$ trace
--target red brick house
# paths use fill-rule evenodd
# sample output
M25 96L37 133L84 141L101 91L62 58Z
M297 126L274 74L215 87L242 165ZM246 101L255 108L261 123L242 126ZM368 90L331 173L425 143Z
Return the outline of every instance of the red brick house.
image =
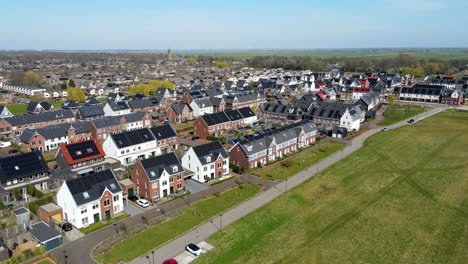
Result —
M167 113L166 115L168 120L175 122L175 123L179 123L193 119L193 113L192 109L189 104L183 103L179 103L181 104L174 104L169 108Z
M92 131L93 138L95 138L101 141L105 140L109 134L117 134L125 131L129 131L153 126L151 125L152 118L150 114L146 112L139 112L131 113L126 115L118 116L111 116L93 120L90 121L90 124Z
M131 179L136 185L136 194L150 201L156 201L169 195L184 190L185 186L185 180L184 182L185 172L180 161L174 153L170 153L168 154L162 155L143 160L139 160L131 170Z
M446 89L441 95L440 99L440 103L445 104L453 105L457 105L464 104L464 97L462 92L460 91Z
M198 117L194 124L194 135L203 137L212 136L220 136L227 131L250 125L257 120L257 116L255 114L249 107L239 109L208 114Z

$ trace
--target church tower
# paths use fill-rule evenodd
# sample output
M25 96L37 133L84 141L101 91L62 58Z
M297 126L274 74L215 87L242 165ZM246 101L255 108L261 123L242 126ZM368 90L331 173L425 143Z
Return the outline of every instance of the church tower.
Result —
M172 52L170 48L168 50L168 60L172 60Z

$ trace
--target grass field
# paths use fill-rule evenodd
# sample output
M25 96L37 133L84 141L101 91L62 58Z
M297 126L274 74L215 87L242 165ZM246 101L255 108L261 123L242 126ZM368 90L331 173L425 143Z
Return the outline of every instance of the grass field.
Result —
M432 49L422 50L410 49L412 50L404 49L390 49L388 50L260 50L224 51L213 51L173 52L178 55L193 56L205 55L203 56L224 57L232 57L240 59L244 58L247 59L257 56L307 56L321 58L346 57L371 58L390 58L395 57L402 53L404 54L408 54L418 59L440 59L444 60L457 59L468 59L468 49Z
M192 204L188 207L182 208L183 214L163 223L138 234L117 244L109 251L95 258L99 261L107 263L116 263L119 261L123 261L127 262L143 254L156 247L199 224L217 215L251 197L259 191L259 185L249 184L224 192L217 196Z
M347 157L310 180L211 237L207 241L216 247L193 263L347 263L468 263L468 151L468 112L449 110L409 126L374 135L365 142L364 148Z
M264 170L255 174L266 179L273 180L286 179L304 169L311 166L318 161L342 149L345 145L339 143L329 142L324 145L318 148L298 155L284 161L274 166Z
M110 219L105 222L98 222L93 224L86 228L80 229L80 232L84 233L82 234L87 234L91 232L95 231L111 224L125 218L129 216L128 214L122 214L118 216Z
M27 108L28 104L10 104L12 105L7 105L7 108L13 113L11 114L17 115L26 114L27 112ZM63 102L59 101L57 102L52 102L52 106L53 105L55 109L61 109Z
M383 126L391 125L410 118L426 111L430 108L426 107L425 107L410 105L394 105L392 106L391 106L385 110L384 115L385 119L382 121L378 123L378 125Z
M48 259L44 259L40 261L35 263L36 264L53 264L56 262L51 261L53 260Z

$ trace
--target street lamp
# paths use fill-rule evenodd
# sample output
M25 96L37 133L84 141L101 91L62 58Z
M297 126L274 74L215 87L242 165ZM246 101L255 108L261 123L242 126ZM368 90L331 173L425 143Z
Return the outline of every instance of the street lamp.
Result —
M146 258L147 258L149 264L151 264L150 258L147 254Z
M113 224L116 230L117 236L118 234L118 232L117 223L115 223Z
M285 192L287 192L287 186L288 180L286 177L285 182Z
M220 219L220 233L222 229L222 214L219 215Z
M154 249L152 252L152 258L153 264L155 263L154 258Z

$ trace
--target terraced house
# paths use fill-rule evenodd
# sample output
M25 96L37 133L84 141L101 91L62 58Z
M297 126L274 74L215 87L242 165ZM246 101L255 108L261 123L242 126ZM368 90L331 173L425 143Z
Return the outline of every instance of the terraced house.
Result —
M72 111L68 110L58 110L56 111L39 113L37 114L27 114L10 117L8 118L0 119L0 134L7 136L21 136L24 130L29 129L36 129L67 123L76 123L76 118Z
M222 136L222 134L228 131L249 125L250 125L257 121L257 117L253 111L248 107L229 111L224 111L211 114L204 115L198 118L194 123L194 134L198 136Z
M151 127L151 121L152 119L149 113L141 112L136 112L125 115L119 116L111 116L93 120L90 123L92 131L93 138L100 140L105 140L109 134L114 134L143 128L147 127Z
M247 169L253 168L276 160L290 153L310 145L314 143L317 135L317 130L312 122L304 121L299 123L293 124L252 138L239 141L230 149L229 154L231 163Z
M228 175L229 175L229 155L222 145L219 141L213 142L197 146L191 147L183 157L182 162L183 167L194 172L193 176L191 178L200 182L207 182L211 180L219 179Z
M24 131L20 138L22 144L26 145L29 151L45 151L43 152L53 151L57 149L61 143L69 144L84 140L88 140L92 138L92 131L90 126L87 121L82 121L72 124L63 124L32 130L28 129Z

